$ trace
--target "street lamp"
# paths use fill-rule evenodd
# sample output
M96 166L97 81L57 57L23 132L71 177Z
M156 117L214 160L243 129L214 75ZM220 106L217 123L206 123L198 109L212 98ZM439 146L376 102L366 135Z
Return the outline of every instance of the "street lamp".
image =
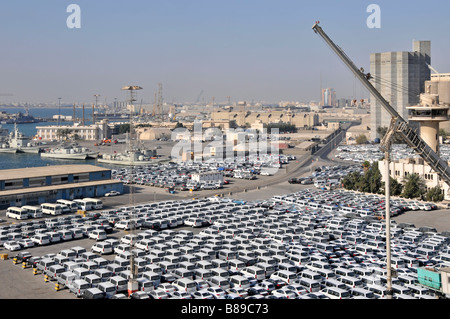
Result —
M60 113L61 99L63 98L59 97L58 100L58 106L59 110L58 117L58 126L60 126L60 121L61 111Z
M135 258L133 250L133 243L135 232L135 220L131 220L131 224L130 235L131 233L130 248L131 253L130 260L130 268L131 272L128 284L128 296L130 297L133 292L137 291L139 287L137 281L138 273L137 268L135 264ZM130 91L130 128L129 137L130 135L129 144L129 148L130 166L133 177L134 173L134 158L132 138L131 136L133 127L133 101L136 101L133 97L133 92L137 90L141 90L143 88L139 86L125 86L121 89ZM129 198L130 206L133 207L134 205L134 188L133 183L129 183ZM132 217L134 217L134 211L131 211Z

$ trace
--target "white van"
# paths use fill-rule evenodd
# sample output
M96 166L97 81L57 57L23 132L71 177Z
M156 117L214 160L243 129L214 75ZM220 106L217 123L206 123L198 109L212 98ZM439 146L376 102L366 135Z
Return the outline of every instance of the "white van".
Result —
M311 278L302 277L301 279L300 277L299 284L302 286L310 292L317 292L321 290L321 284L319 280L309 279Z
M109 299L113 297L116 293L116 287L113 283L109 282L102 282L100 283L99 283L97 288L101 290L101 291L105 293L105 298Z
M19 220L29 219L29 215L28 211L22 208L18 207L9 207L6 211L6 217L7 217Z
M73 212L77 212L78 208L78 206L76 202L69 200L59 199L55 202L58 204L64 205L68 207L70 212L75 213Z
M230 276L229 280L231 288L241 288L246 289L250 288L250 283L249 279L241 275L232 275L234 276Z
M90 202L91 204L91 209L102 209L103 207L103 205L102 200L93 198L83 198L83 201Z
M27 211L30 218L41 218L42 216L42 211L40 207L36 206L24 205L26 206L22 206L22 210L23 209Z
M261 268L256 266L250 266L245 268L240 272L244 275L254 278L258 280L262 280L266 278L264 269Z
M92 210L92 202L87 201L80 199L74 199L74 202L76 202L78 206L78 209L86 211Z
M386 296L387 288L383 286L379 285L367 285L368 289L374 293L374 295L378 297L379 298L385 298Z
M323 211L331 213L336 212L340 211L339 210L336 206L326 205L322 205L321 208Z
M150 271L146 271L141 274L143 278L144 278L152 283L154 287L157 287L161 282L161 273L155 272L156 271L152 271L148 270Z
M155 288L155 286L153 282L145 278L138 278L137 280L139 288L140 291L149 292L154 290Z
M339 213L344 214L351 213L355 213L356 211L356 209L351 207L346 207L344 206L339 208Z
M348 276L342 276L344 277L339 277L338 280L345 284L347 287L348 288L352 289L359 288L363 288L363 282L359 279L354 277Z
M90 286L88 282L82 279L77 279L72 281L69 287L70 292L74 293L77 297L81 297L82 293L87 289L91 287Z
M171 284L174 286L180 290L180 291L184 291L188 293L192 293L196 291L197 289L196 283L192 280L187 278L181 278L176 280Z
M297 275L296 273L285 270L280 270L275 272L269 277L272 279L276 279L281 280L287 284L288 284L292 283L296 278L297 280Z
M340 288L334 287L328 287L324 289L323 288L322 292L331 299L350 299L351 297L351 295L349 291Z
M434 297L434 293L431 292L430 289L414 284L410 285L407 285L411 292L411 295L417 298L420 298L424 296L425 295Z
M110 276L109 282L116 286L116 292L123 292L127 291L128 287L128 280L120 276L116 275L111 277Z
M208 279L208 280L213 286L217 286L225 290L229 289L231 287L230 283L227 278L226 278L219 276L214 276Z
M50 237L48 235L44 234L36 234L36 235L31 238L31 240L37 245L41 245L39 246L50 244Z
M62 207L60 204L48 203L45 203L41 204L41 209L43 214L56 215L61 215L63 211Z
M351 289L351 293L354 298L356 297L360 299L374 299L376 298L374 293L371 291L367 289L363 288L353 288L355 289Z

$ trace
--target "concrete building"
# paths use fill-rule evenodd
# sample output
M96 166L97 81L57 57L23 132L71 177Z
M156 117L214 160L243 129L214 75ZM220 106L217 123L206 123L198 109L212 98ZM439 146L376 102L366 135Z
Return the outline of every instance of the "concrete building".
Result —
M170 140L171 136L172 130L168 128L160 127L140 127L135 129L136 132L139 137L140 140L154 140L162 138L169 138Z
M406 120L408 116L407 106L416 105L419 101L419 94L425 92L425 81L430 80L430 76L431 72L428 66L431 62L431 41L413 41L413 51L409 52L402 51L396 52L372 53L370 56L370 73L373 78L371 81L374 86L399 114ZM391 116L375 98L371 95L371 139L378 137L377 130L378 127L389 127Z
M450 73L439 73L435 74L431 74L431 80L425 82L425 93L431 94L435 94L439 96L439 103L443 105L450 105ZM450 132L450 121L444 121L446 122L441 122L439 127L447 132Z
M298 128L309 128L319 124L319 117L317 113L311 112L294 112L289 109L287 110L278 110L256 111L234 111L230 110L226 111L216 111L211 113L211 121L235 121L236 125L240 126L240 127L252 124L256 122L266 125L272 123L285 123L294 125Z
M327 89L322 89L321 101L321 105L324 106L333 106L333 107L337 106L336 97L336 92L331 88L325 88Z
M105 138L111 138L112 133L114 130L114 125L110 126L108 120L105 119L93 125L83 125L79 123L76 123L72 125L66 125L36 126L37 133L37 137L42 140L59 140L61 137L59 132L63 130L69 130L70 132L69 136L73 137L77 136L79 139L86 140L101 140Z
M449 192L450 188L448 184L441 180L436 172L434 172L430 166L424 162L424 160L420 158L408 158L395 161L390 161L389 165L390 177L395 178L398 182L402 183L404 178L409 174L417 174L424 180L426 187L427 191L434 187L439 185L444 195L445 200L450 200L450 194ZM378 163L380 171L382 175L382 181L385 182L386 180L386 172L385 161L379 161Z
M123 193L123 182L111 179L111 170L91 165L57 165L52 166L25 168L18 169L0 170L0 208L4 209L11 206L36 205L46 202L54 202L59 199L71 199L102 196L112 190Z
M448 114L449 106L440 104L439 101L439 95L433 94L421 94L421 100L420 105L411 106L406 108L410 111L410 120L420 123L420 135L425 142L439 155L439 123L442 122L448 121Z
M448 112L449 106L440 104L438 95L426 93L420 95L420 104L407 107L410 113L409 119L413 122L419 123L420 129L420 136L428 145L435 152L439 155L439 138L438 134L439 128L439 123L448 120ZM409 158L396 161L390 161L389 166L390 176L395 177L400 183L407 175L417 173L425 182L427 191L434 187L439 186L446 200L450 199L450 186L438 177L440 176L421 158ZM383 176L383 181L387 181L386 172L385 161L379 161L379 168Z

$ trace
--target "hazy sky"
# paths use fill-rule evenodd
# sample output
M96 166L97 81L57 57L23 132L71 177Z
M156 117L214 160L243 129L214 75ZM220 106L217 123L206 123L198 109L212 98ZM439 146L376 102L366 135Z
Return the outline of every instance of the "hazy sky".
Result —
M323 0L319 1L281 0L131 0L125 1L103 0L17 0L0 2L0 93L13 93L13 97L0 97L0 101L23 102L57 102L60 96L63 103L93 102L95 93L110 104L115 98L122 100L127 96L119 89L126 85L138 85L143 87L137 98L152 103L160 81L163 86L164 100L170 102L195 101L201 92L204 100L226 101L229 95L232 101L277 101L282 100L301 101L320 100L320 87L334 87L338 97L367 97L366 91L337 57L311 28L317 19L323 28L357 65L369 69L370 52L411 51L413 40L432 40L432 65L441 72L450 72L450 21L448 17L450 3L444 0L408 1ZM81 8L81 28L68 29L66 21L70 14L65 10L72 2ZM366 21L370 14L366 11L369 4L378 4L381 10L381 28L368 28Z

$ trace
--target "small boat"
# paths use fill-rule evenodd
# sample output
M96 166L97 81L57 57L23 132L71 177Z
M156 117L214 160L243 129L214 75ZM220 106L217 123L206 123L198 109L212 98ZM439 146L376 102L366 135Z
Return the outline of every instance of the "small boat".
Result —
M45 150L41 153L41 157L50 158L62 159L81 160L85 160L91 158L96 158L99 152L92 151L84 147L80 147L76 145L69 145L67 146L61 146L54 148Z
M118 165L124 165L128 166L139 165L149 165L157 163L162 161L154 158L155 152L150 150L134 150L132 151L127 151L123 153L111 154L104 154L97 159L97 163L102 163Z

